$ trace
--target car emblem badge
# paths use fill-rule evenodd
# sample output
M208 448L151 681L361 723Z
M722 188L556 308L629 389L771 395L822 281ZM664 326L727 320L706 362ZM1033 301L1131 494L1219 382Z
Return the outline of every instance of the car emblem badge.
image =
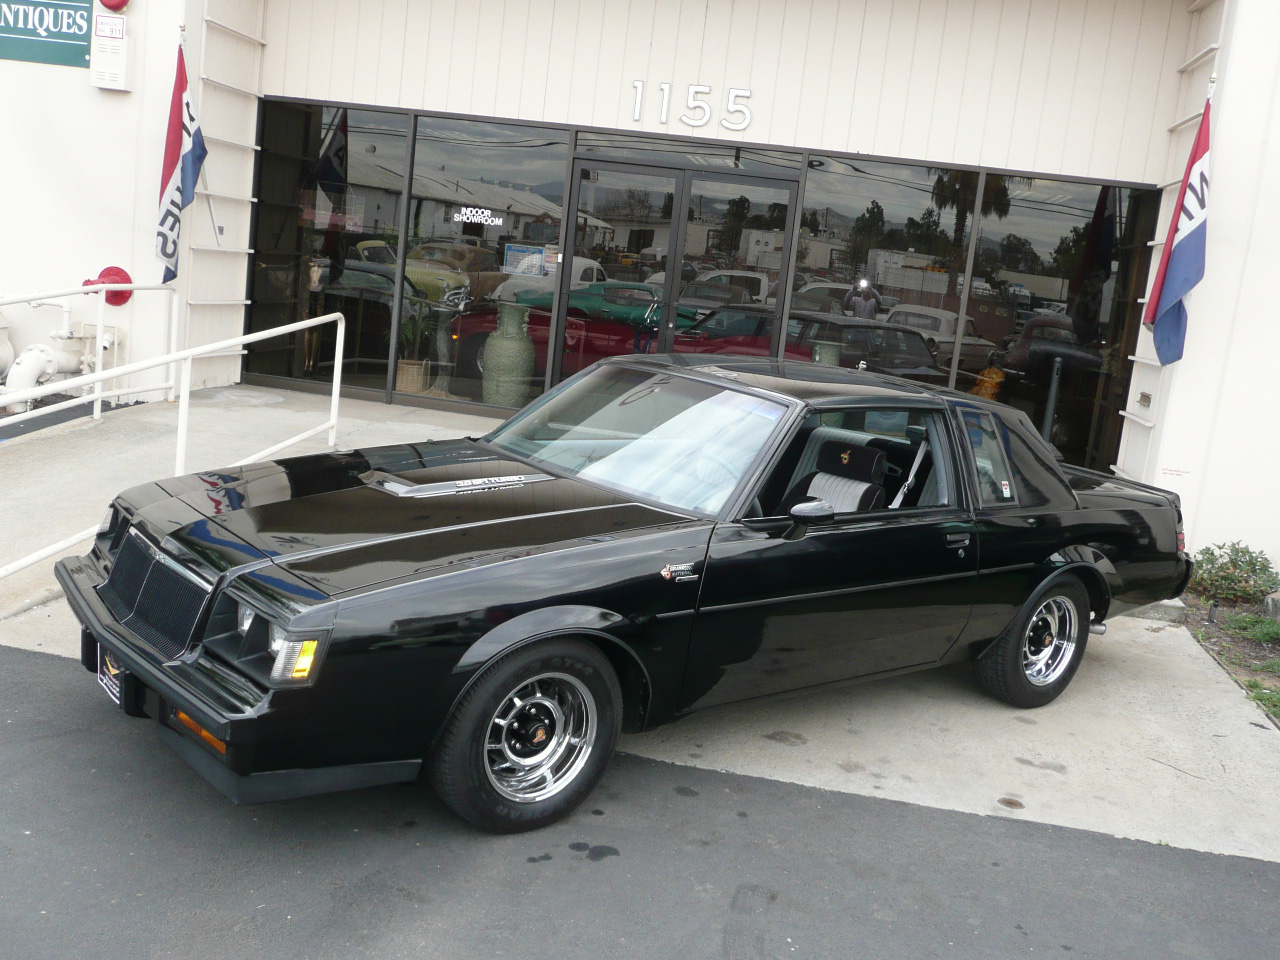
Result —
M694 563L684 563L682 564L667 564L659 573L665 580L677 582L681 582L694 581L698 579L698 575L693 572Z
M547 736L545 728L540 727L535 730L532 738L534 745L539 745L546 740Z
M842 464L847 465L849 462L851 454L851 450L847 450L840 455L840 460Z

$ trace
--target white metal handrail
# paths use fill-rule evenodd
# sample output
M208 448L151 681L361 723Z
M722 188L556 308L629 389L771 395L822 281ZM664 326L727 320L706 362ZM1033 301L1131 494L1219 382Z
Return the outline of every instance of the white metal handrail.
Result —
M9 394L0 394L7 401L32 399L66 389L92 385L152 368L176 363L181 365L178 390L178 418L174 476L185 472L192 364L195 359L222 352L235 347L297 332L332 322L336 324L336 337L333 378L328 419L320 425L236 462L236 466L262 459L328 429L328 445L332 447L336 442L346 321L342 312L330 314L167 354L157 357ZM95 526L0 568L0 579L70 548L96 534Z
M177 323L178 299L176 289L164 284L92 284L60 289L42 294L11 297L0 299L0 307L20 304L43 305L48 301L95 294L99 297L97 310L94 373L102 373L105 350L104 337L106 294L112 292L162 292L169 295L170 301L168 316L168 345L170 353L177 351ZM103 392L100 380L96 385L93 394L74 398L60 403L0 419L0 424L14 424L73 406L92 401L94 407L93 416L95 420L101 419L102 401L108 397L166 389L169 401L174 399L172 370L169 381L163 384L118 390L108 395ZM26 401L25 391L0 392L0 407ZM59 388L65 388L67 381L56 381ZM62 392L58 389L47 392Z

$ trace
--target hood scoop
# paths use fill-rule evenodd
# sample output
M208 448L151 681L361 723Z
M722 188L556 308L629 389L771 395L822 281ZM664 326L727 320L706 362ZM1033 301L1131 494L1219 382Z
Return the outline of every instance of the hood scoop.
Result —
M489 489L510 489L522 487L528 484L555 479L552 475L541 474L489 477L417 484L395 475L379 470L373 470L360 475L360 479L368 486L397 497L428 498L478 492Z

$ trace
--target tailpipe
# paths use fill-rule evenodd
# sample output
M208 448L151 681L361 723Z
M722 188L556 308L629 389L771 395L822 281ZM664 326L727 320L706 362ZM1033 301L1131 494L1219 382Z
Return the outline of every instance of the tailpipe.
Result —
M1105 622L1091 622L1089 625L1089 633L1093 635L1102 636L1107 633L1107 626Z

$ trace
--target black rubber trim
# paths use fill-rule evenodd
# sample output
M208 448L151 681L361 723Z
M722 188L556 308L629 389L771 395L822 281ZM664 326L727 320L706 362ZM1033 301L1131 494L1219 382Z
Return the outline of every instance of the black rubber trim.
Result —
M236 803L254 804L381 785L413 781L419 778L421 759L340 766L260 772L247 775L236 774L195 741L162 724L158 729L162 740L223 795Z
M1176 599L1186 590L1194 574L1195 566L1193 561L1189 558L1181 558L1186 565L1186 572L1179 582L1176 588L1170 593L1169 599Z

